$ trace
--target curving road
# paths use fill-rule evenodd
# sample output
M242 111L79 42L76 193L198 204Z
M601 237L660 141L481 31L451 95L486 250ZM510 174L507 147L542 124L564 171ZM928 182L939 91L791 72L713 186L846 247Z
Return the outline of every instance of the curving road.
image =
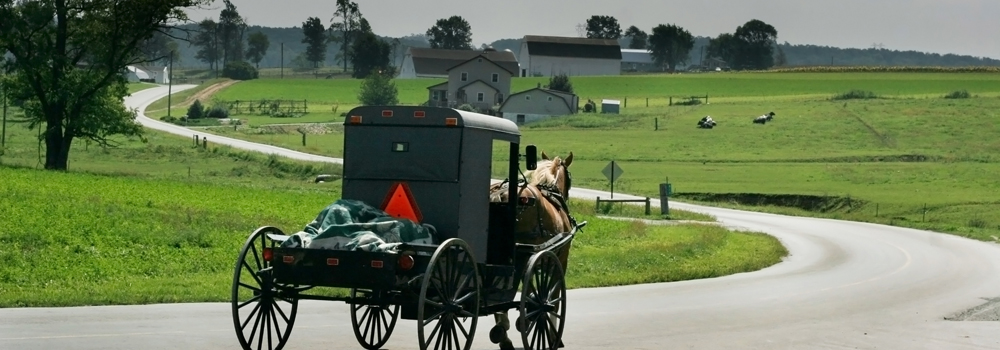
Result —
M783 262L760 271L710 279L619 287L570 290L566 334L566 349L1000 349L1000 323L975 320L997 320L996 302L987 299L1000 295L1000 246L937 233L871 224L758 213L674 203L670 207L708 213L731 228L766 232L780 239L791 253ZM0 310L0 349L237 349L228 303ZM287 349L360 349L353 337L347 305L339 303L303 302ZM412 321L401 321L387 346L391 349L417 349L415 325ZM481 317L474 349L494 349L487 339L491 319ZM152 89L137 94L126 102L136 107L166 92ZM576 188L572 195L587 198L608 195L603 192ZM298 155L268 146L253 145L250 149L267 150L290 156ZM140 119L147 126L159 128L148 120ZM969 321L948 321L951 316ZM231 145L241 148L242 140ZM590 230L582 234L601 234Z

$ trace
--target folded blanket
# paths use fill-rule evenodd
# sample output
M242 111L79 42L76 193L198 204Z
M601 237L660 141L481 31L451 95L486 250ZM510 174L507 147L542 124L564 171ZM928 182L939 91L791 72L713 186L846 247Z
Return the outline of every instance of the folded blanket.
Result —
M317 217L302 230L290 236L281 246L288 248L358 250L376 252L395 252L401 243L434 244L435 228L428 224L418 224L408 219L392 217L383 211L358 200L340 199L322 210Z

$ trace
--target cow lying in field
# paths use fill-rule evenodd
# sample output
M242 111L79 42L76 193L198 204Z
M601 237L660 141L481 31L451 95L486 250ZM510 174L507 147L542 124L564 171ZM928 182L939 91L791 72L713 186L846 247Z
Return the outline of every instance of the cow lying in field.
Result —
M753 123L758 124L764 124L767 122L772 121L773 117L775 114L774 112L770 112L770 113L756 117L753 121Z
M711 129L718 124L709 116L705 116L697 124L699 128L704 128Z

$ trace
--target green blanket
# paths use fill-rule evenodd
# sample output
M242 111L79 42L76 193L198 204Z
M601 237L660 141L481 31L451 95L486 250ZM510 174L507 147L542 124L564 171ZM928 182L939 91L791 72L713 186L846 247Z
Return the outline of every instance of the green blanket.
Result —
M396 252L396 248L402 243L434 244L435 228L428 224L418 224L408 219L392 217L383 211L360 201L341 199L323 209L316 218L301 231L292 235L282 243L282 247L295 248L357 250L379 252Z

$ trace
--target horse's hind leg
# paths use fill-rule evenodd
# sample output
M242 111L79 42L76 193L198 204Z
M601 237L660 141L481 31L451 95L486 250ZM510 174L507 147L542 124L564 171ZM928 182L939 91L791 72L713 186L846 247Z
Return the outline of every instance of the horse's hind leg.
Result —
M490 330L490 339L492 343L499 344L501 350L514 350L512 342L507 335L507 331L511 328L507 311L501 311L494 314L496 325Z

